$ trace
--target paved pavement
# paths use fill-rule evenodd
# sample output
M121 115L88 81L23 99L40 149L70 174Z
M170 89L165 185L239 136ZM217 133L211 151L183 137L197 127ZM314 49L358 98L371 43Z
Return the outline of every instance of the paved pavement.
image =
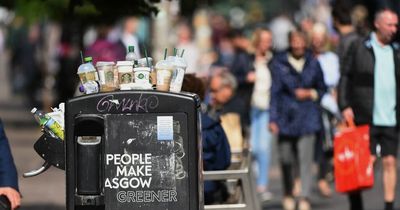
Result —
M21 210L60 210L65 209L65 180L64 171L55 168L51 168L45 173L33 178L22 178L22 173L38 168L44 161L37 155L33 149L33 145L41 134L39 129L29 111L31 107L26 107L20 98L11 96L4 69L4 62L1 61L2 57L0 55L0 115L5 123L7 136L8 135L19 174L20 187L23 197ZM331 198L324 198L317 193L315 185L313 195L311 199L313 210L344 210L348 209L347 199L345 195L335 193ZM274 154L273 163L271 173L271 184L270 189L275 196L272 200L263 204L265 210L275 210L282 209L280 202L282 192L280 174L279 170L276 163L276 154ZM364 193L364 203L367 210L379 210L383 209L383 197L380 173L376 173L376 184L375 188ZM400 201L400 195L400 191L397 189L397 200ZM400 202L396 204L400 210ZM376 169L381 169L380 164Z

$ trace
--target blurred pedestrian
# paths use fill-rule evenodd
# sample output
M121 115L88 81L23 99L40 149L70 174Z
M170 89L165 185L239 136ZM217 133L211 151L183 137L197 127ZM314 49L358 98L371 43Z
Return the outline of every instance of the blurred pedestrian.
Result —
M184 49L186 53L182 56L186 61L188 67L187 68L185 72L188 74L194 73L198 73L195 69L199 69L200 61L200 53L198 48L193 40L192 34L192 29L187 23L183 22L178 25L177 29L178 41L176 47L176 48L180 50L180 52Z
M219 119L221 115L228 113L237 113L240 117L241 123L243 123L243 116L247 114L244 108L245 106L244 101L236 94L237 86L237 82L235 76L226 69L222 69L217 71L216 71L211 75L209 87L210 100L208 108L210 116L214 119Z
M242 116L241 114L242 128L246 131L245 136L248 136L247 129L250 124L250 106L251 96L253 88L254 82L254 68L252 65L252 61L248 50L250 47L249 41L245 35L242 30L234 30L228 35L233 45L234 51L234 55L232 63L228 67L230 71L235 77L238 85L236 92L237 97L241 98L244 104L243 110L241 110Z
M254 71L249 72L248 76L248 81L254 84L251 97L251 109L250 116L251 122L250 131L250 142L254 159L257 164L258 173L256 182L257 186L257 192L259 193L262 200L269 200L272 198L272 194L268 190L270 161L271 155L272 137L268 129L269 115L270 90L272 81L271 80L271 75L269 67L268 69L268 64L272 58L272 33L267 29L263 28L259 28L255 30L253 37L253 46L255 50L253 57L252 55Z
M111 27L107 25L99 25L96 30L97 32L97 37L93 44L90 45L87 49L85 53L86 56L91 56L93 59L93 63L95 66L98 61L110 61L114 62L118 61L125 60L126 51L124 47L115 43L113 43L107 39L109 33L111 29Z
M122 31L122 32L119 43L120 44L125 47L127 53L128 51L128 47L130 46L134 46L135 52L135 53L139 58L141 57L141 53L139 44L139 40L136 34L138 28L139 22L138 18L136 17L127 17L123 20Z
M8 46L11 51L10 72L10 76L12 88L14 94L20 94L26 97L26 104L29 106L34 106L41 107L41 99L38 97L40 89L42 85L42 70L39 57L41 50L40 38L41 34L39 24L34 24L29 26L25 25L22 18L16 18L15 22L15 27L12 28L8 37Z
M339 44L338 44L336 52L339 58L339 62L341 67L345 64L350 56L346 56L350 47L353 42L359 38L359 35L352 24L352 18L351 20L350 10L346 7L340 5L336 5L333 9L332 12L333 22L335 30L340 34Z
M231 162L231 155L229 143L219 119L212 119L208 114L206 109L202 105L201 114L202 131L203 167L204 171L223 170L228 168ZM205 204L221 203L227 200L228 192L225 184L221 181L204 181L204 194ZM188 74L184 76L182 91L197 93L202 102L204 100L205 92L205 86L202 80L198 78L193 74Z
M274 18L270 23L270 28L272 32L274 38L273 43L274 49L277 51L282 51L286 50L289 46L289 42L287 38L290 31L294 29L294 26L291 20L287 15L283 14Z
M311 209L310 198L313 177L312 170L312 166L314 154L314 145L316 137L316 133L320 131L321 127L321 116L319 103L326 90L322 71L319 63L306 48L306 34L298 30L295 30L289 33L290 50L276 55L272 60L270 66L272 74L271 100L270 107L270 122L269 127L272 133L278 135L278 146L283 177L284 196L282 204L285 210L295 210L295 201L293 195L293 178L292 173L297 158L300 170L301 188L299 206L299 210L307 210Z
M329 163L332 157L333 143L333 132L334 126L332 122L336 116L340 116L340 114L337 102L337 87L340 77L338 56L334 53L326 50L328 39L327 29L323 23L315 23L311 31L311 47L314 55L320 63L324 78L324 82L328 89L321 99L322 113L322 122L323 128L317 137L316 150L317 161L319 166L318 175L318 187L321 194L327 197L331 196L332 192L326 179L328 173Z
M21 196L18 190L18 180L17 171L13 159L9 145L7 137L5 133L2 121L0 120L0 195L5 195L11 203L11 210L17 209L20 205L21 201Z
M381 156L383 164L383 177L385 210L393 210L395 195L396 179L397 173L396 162L398 143L400 112L397 107L400 105L400 67L398 66L400 62L400 50L398 44L391 42L397 31L398 17L394 11L388 9L384 9L377 12L375 16L374 25L376 29L366 37L358 39L353 43L349 51L346 55L348 57L342 66L340 83L339 88L339 104L344 118L348 120L353 120L357 125L364 124L370 124L370 146L372 157L372 162L376 160L377 156ZM357 191L349 194L350 206L351 210L363 210L361 191ZM377 153L377 145L380 145L380 153Z

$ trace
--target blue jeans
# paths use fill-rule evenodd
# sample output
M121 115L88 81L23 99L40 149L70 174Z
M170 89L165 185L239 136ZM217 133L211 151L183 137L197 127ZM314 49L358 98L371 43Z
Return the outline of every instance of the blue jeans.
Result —
M269 117L269 110L262 110L252 106L251 111L251 135L250 133L251 146L254 159L256 161L258 169L258 174L256 184L257 182L257 187L268 187L268 180L270 164L271 154L271 134L268 129Z

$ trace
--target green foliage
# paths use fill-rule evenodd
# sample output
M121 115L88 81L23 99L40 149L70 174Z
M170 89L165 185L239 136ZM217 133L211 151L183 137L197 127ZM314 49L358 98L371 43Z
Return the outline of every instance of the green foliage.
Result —
M62 13L58 12L65 9L68 3L68 0L15 0L15 5L13 5L16 15L24 17L27 22L30 23L35 22L41 19L45 19L49 18L56 19L60 19Z
M154 4L155 3L160 2L160 0L1 0L0 6L8 8L15 11L16 15L24 17L24 19L31 23L39 20L48 19L60 21L72 19L83 22L109 22L114 21L124 16L132 15L141 16L149 16L153 14L157 14L158 10Z

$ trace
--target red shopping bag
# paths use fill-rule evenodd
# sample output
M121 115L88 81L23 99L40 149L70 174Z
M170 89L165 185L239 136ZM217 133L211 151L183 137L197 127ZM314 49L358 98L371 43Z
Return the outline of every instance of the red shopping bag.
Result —
M334 162L335 172L334 170L336 191L344 193L372 187L374 182L373 172L373 168L369 146L369 126L365 125L356 127L353 122L349 122L350 126L344 129L335 135L334 144Z

